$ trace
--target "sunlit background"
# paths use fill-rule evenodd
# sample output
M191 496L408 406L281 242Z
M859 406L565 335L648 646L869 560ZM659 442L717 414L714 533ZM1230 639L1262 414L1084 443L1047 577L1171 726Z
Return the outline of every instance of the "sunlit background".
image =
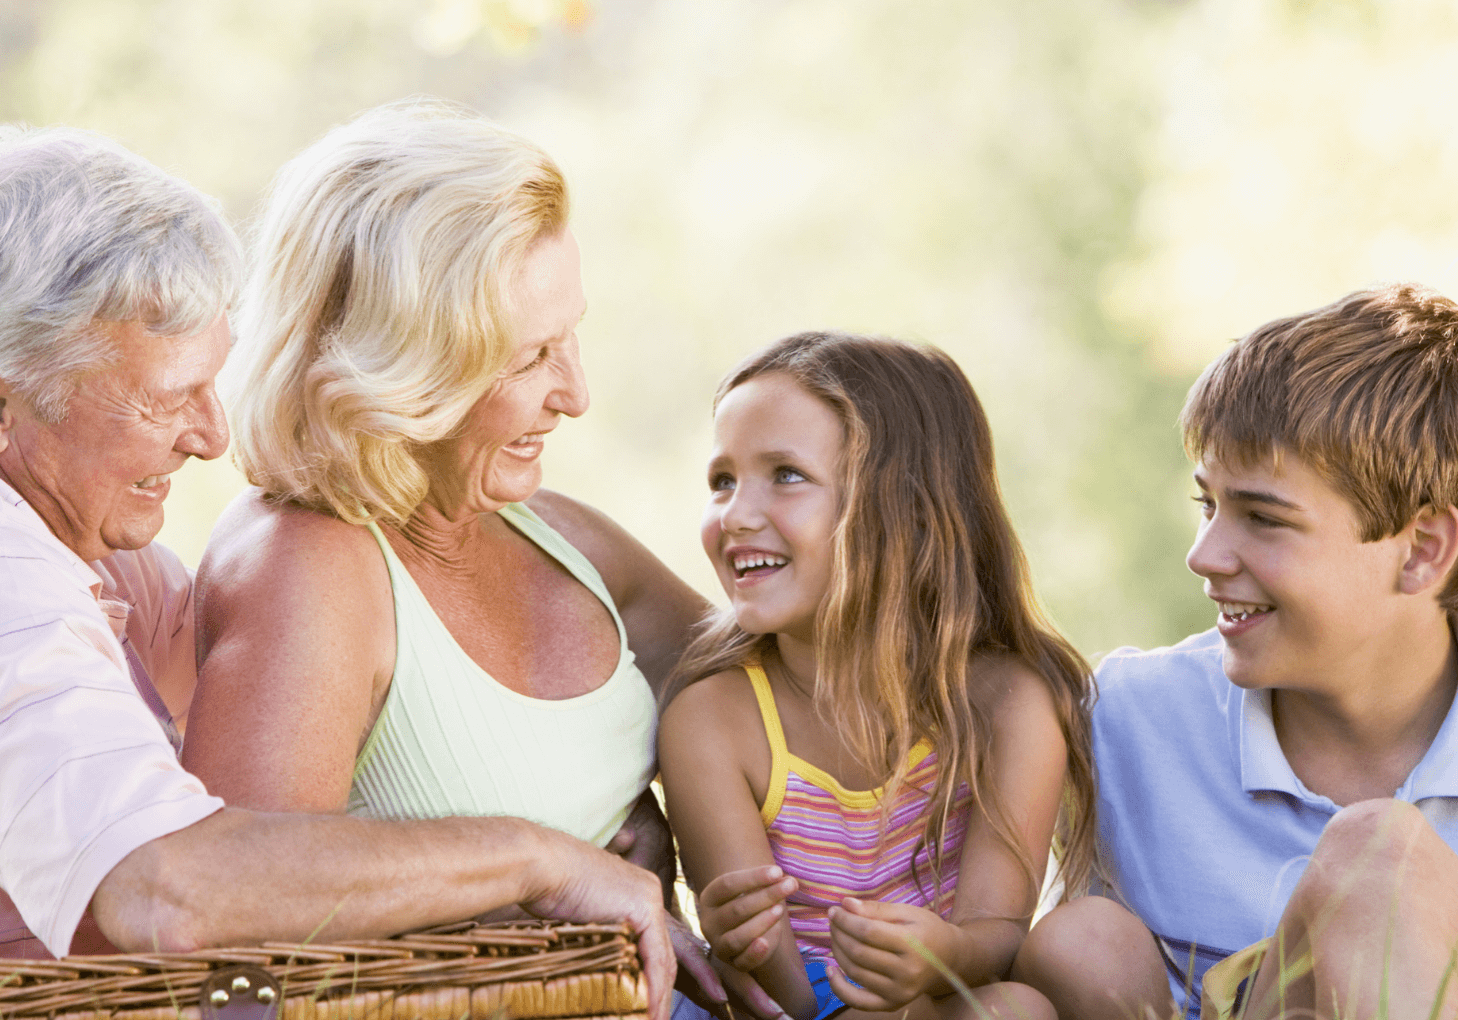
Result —
M563 164L572 187L591 312L581 332L594 407L553 434L547 450L547 483L605 509L708 595L720 597L696 540L714 382L748 350L794 330L835 327L929 340L949 350L966 369L993 418L1005 491L1048 609L1085 652L1169 642L1214 620L1182 558L1196 519L1174 419L1193 375L1231 339L1270 318L1309 308L1376 281L1409 277L1458 294L1458 7L1449 0L1282 2L1275 0L590 0L0 0L0 117L40 124L62 121L103 131L218 197L244 231L275 168L331 125L382 102L417 93L460 100L539 142ZM229 464L191 465L174 479L163 539L195 565L216 515L244 483Z

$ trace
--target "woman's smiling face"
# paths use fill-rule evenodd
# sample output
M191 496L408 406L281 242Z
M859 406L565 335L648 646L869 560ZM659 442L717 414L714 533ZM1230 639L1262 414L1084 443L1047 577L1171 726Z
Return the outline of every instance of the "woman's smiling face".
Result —
M462 511L489 512L530 497L541 485L540 457L546 434L555 428L561 415L577 417L588 408L588 393L580 360L576 328L585 310L578 246L571 232L565 229L535 241L513 277L511 291L516 341L512 356L500 377L464 416L455 436L435 444L423 459L429 463L432 503L450 518Z
M831 582L833 535L840 514L843 428L833 408L783 373L768 373L750 379L724 395L715 414L715 443L708 469L710 497L702 522L701 539L732 605L739 625L750 634L779 633L812 643L815 616Z

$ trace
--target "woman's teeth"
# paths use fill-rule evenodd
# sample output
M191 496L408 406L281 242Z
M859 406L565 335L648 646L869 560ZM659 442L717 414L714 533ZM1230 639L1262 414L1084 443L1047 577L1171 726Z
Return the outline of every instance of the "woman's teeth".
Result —
M1242 621L1253 615L1271 611L1275 608L1271 605L1227 602L1219 602L1218 605L1222 614L1235 621Z
M733 557L733 566L737 576L742 576L752 570L764 567L780 567L785 565L789 562L788 558L779 555L759 553L752 553Z
M155 487L169 476L165 474L148 476L140 481L133 484L133 487L140 489L150 489Z

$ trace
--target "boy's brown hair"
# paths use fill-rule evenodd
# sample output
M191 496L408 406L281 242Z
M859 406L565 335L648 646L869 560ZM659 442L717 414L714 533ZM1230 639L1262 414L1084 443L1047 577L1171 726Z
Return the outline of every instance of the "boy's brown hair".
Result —
M1291 453L1312 467L1353 504L1364 541L1374 541L1402 531L1424 507L1444 508L1458 503L1458 305L1432 290L1410 283L1356 292L1315 311L1267 323L1232 345L1204 371L1190 391L1180 419L1187 454L1196 461L1209 457L1232 463L1258 463ZM1458 611L1458 574L1454 572L1438 599L1448 612Z

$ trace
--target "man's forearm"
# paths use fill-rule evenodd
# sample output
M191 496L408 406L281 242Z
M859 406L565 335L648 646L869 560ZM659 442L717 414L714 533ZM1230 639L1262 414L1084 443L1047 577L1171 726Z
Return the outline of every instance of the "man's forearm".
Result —
M538 827L512 818L456 818L417 822L381 822L337 816L257 813L227 808L194 825L140 847L118 864L98 888L92 905L103 932L121 948L181 950L261 941L383 936L416 927L458 920L509 904L532 901L548 892L555 848Z

